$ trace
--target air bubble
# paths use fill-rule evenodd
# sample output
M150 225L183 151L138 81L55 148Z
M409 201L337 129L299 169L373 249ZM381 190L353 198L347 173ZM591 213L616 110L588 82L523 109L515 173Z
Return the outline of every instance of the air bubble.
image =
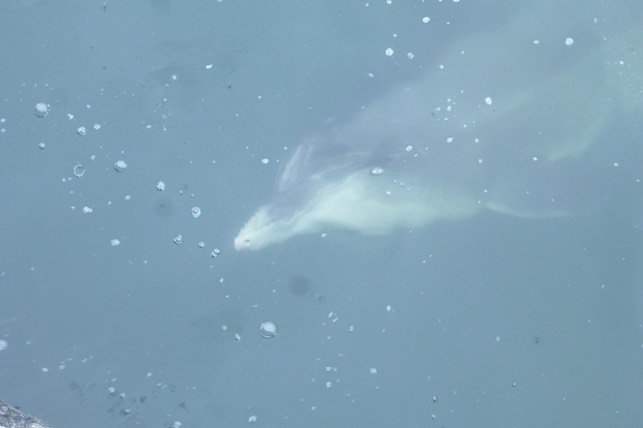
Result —
M124 171L127 167L127 163L123 160L117 160L119 161L115 162L113 166L116 171L119 172L119 173Z
M73 170L73 174L77 177L79 178L83 176L85 172L85 169L83 165L82 164L78 164L74 166Z
M50 109L50 105L45 103L40 102L42 103L37 103L35 107L34 114L36 117L43 118L49 114Z
M270 339L276 336L278 331L277 325L274 322L270 321L265 321L261 323L260 328L260 332L263 338Z

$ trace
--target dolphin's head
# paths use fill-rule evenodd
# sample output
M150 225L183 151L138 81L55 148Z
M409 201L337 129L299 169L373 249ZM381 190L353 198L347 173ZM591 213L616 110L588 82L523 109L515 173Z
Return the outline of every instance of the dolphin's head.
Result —
M355 193L363 191L356 186L357 177L367 176L368 166L374 162L374 153L357 151L337 140L335 131L331 131L314 140L306 140L294 150L289 159L283 164L278 176L276 194L271 202L261 207L245 224L234 241L234 245L237 250L256 250L285 241L294 236L302 234L316 233L330 226L353 229L352 221L341 220L345 217L354 217L355 211L346 212L348 202L358 197Z

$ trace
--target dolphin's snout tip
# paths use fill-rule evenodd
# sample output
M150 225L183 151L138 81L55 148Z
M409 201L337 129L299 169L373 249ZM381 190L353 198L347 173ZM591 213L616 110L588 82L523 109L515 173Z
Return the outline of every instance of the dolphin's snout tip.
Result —
M246 250L249 248L250 244L250 240L244 238L240 236L237 236L234 240L234 246L235 250L240 251Z

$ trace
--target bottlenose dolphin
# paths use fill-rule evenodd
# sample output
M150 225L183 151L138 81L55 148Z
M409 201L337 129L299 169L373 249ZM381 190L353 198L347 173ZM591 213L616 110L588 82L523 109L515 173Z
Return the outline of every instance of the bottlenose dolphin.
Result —
M574 23L553 31L547 21L528 14L492 32L477 33L452 43L423 75L412 81L396 86L346 120L304 140L281 167L273 200L260 208L241 229L234 241L236 250L256 250L285 241L298 235L345 229L365 234L385 234L400 228L412 229L438 220L462 218L487 210L518 216L539 217L574 214L583 193L591 200L593 169L583 156L597 139L619 102L614 73L605 59L602 39L592 22Z

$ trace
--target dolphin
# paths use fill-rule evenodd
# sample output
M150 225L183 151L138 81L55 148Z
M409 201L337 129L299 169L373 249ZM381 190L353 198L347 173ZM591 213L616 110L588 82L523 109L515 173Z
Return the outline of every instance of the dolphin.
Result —
M591 21L571 23L554 32L545 20L527 13L496 30L472 34L454 42L416 79L395 86L344 120L304 139L281 166L273 199L258 210L241 229L234 241L236 250L258 250L300 235L338 230L347 230L369 235L384 235L398 230L418 228L437 221L465 218L487 210L509 215L534 218L572 215L591 206L593 187L602 181L585 155L601 134L620 102L613 72L605 59L601 35Z

